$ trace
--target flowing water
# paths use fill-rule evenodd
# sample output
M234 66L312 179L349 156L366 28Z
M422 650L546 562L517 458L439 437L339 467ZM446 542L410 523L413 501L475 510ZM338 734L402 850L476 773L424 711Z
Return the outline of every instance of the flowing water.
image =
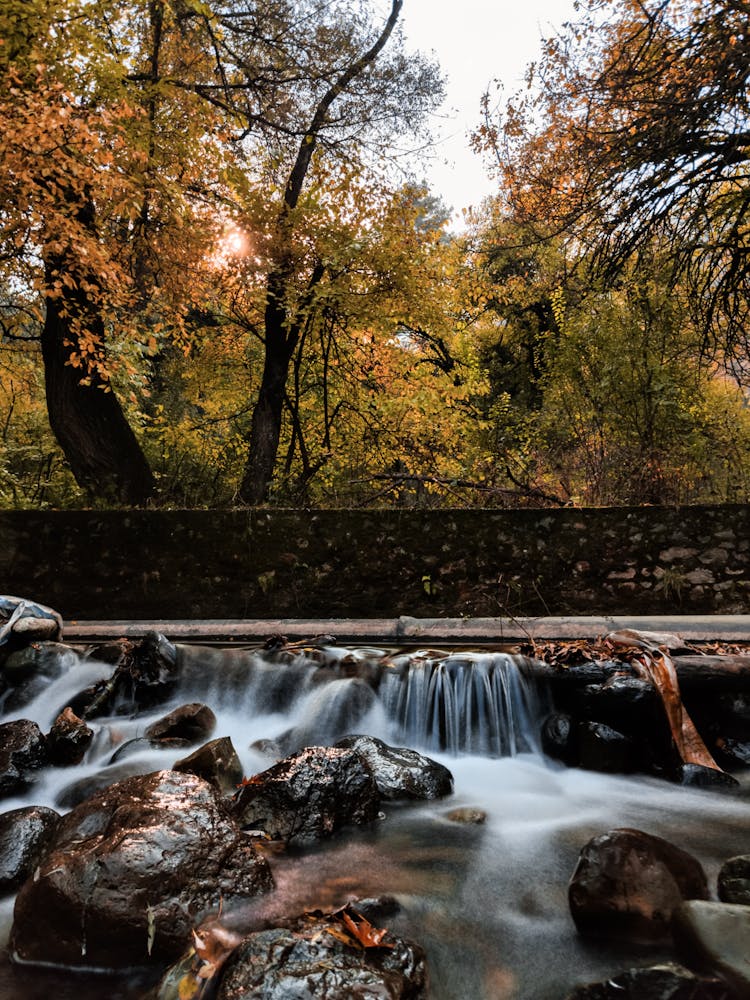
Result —
M277 890L230 917L236 925L246 927L313 907L334 908L353 896L394 895L402 905L400 914L387 922L393 931L417 940L427 949L433 1000L562 1000L573 984L607 977L620 969L666 957L666 952L636 952L579 939L567 909L567 884L582 845L590 838L616 826L632 826L668 838L701 859L712 885L721 862L734 854L750 852L750 786L731 796L679 788L654 779L615 777L560 767L541 756L537 742L540 718L547 709L545 695L525 682L523 662L501 654L465 653L439 656L428 651L390 655L381 650L330 649L291 656L181 647L183 684L170 701L148 715L119 715L91 723L97 734L82 766L46 771L27 797L3 800L3 810L32 803L54 807L63 788L81 777L124 765L142 772L168 767L187 752L133 744L134 752L111 764L123 744L142 735L149 723L177 704L201 700L211 705L219 720L214 736L231 736L248 776L268 767L272 760L257 747L269 740L286 752L316 742L329 743L348 732L369 733L391 743L423 749L447 765L455 776L455 794L449 799L429 803L384 805L385 815L374 828L349 830L319 847L271 855ZM0 966L0 1000L121 1000L135 1000L144 988L141 980L12 967L6 959ZM2 717L35 719L44 732L76 692L111 673L111 667L74 659L68 670L26 705ZM462 825L447 819L447 812L463 805L486 812L483 825ZM12 900L0 901L0 933L5 941L12 921Z

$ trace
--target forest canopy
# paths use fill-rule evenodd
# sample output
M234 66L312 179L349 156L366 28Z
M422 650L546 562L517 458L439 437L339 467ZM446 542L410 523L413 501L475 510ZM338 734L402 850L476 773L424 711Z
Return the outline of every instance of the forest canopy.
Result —
M750 3L739 0L588 0L577 20L546 41L524 89L495 110L490 95L478 115L474 141L496 179L498 191L456 229L446 206L421 182L419 161L402 153L429 144L429 123L444 94L440 68L407 45L400 31L401 2L286 0L5 0L0 13L0 505L7 507L101 505L552 505L746 501L750 484L750 416L747 409L748 210Z

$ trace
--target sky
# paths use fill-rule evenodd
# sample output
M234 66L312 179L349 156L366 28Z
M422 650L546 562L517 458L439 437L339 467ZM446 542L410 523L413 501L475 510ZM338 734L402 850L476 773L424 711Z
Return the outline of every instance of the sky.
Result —
M418 0L405 0L401 20L408 48L435 54L447 79L447 100L432 125L440 138L423 173L431 188L455 213L454 220L459 222L461 209L477 204L494 189L481 158L469 150L468 134L480 121L480 98L492 80L500 80L507 97L522 86L526 66L539 57L542 37L550 37L565 21L574 18L574 0Z

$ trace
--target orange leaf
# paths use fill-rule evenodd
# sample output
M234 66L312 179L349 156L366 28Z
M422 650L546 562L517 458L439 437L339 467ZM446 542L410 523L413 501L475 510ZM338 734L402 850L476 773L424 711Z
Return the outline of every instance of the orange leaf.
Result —
M383 947L393 947L392 944L383 942L383 938L387 935L388 930L376 928L364 917L352 909L355 920L346 909L341 912L341 918L348 931L364 948Z

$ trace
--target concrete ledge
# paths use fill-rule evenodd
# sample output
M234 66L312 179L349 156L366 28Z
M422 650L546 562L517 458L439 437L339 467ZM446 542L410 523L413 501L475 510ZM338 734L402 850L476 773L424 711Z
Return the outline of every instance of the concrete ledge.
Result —
M277 619L176 621L164 620L114 621L93 621L73 620L64 622L64 640L73 643L87 643L124 637L136 639L152 629L161 632L173 641L191 643L257 644L274 634L282 634L291 639L307 639L320 635L332 635L341 643L404 645L454 645L499 644L527 641L594 639L619 629L676 633L687 640L706 641L750 642L750 615L684 616L616 616L520 618L418 618L403 616L397 618L359 619L281 618Z

